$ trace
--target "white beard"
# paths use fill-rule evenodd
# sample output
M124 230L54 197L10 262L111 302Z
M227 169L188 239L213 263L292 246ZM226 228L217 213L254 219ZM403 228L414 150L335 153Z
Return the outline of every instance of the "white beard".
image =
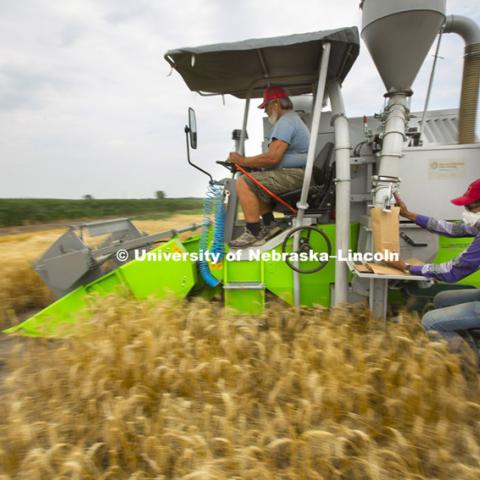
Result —
M268 120L271 125L274 125L278 119L278 113L274 111L268 116Z

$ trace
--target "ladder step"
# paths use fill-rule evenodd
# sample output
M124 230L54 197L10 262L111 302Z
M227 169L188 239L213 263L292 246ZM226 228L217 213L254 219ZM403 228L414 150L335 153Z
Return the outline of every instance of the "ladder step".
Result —
M227 283L222 287L226 290L263 290L265 289L265 285L261 283L253 282L233 282L231 283Z

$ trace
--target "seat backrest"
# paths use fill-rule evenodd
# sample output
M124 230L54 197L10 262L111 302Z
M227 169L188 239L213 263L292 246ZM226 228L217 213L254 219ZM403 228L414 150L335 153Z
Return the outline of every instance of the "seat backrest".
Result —
M330 171L331 170L330 159L334 146L333 142L327 142L318 154L314 162L312 173L312 185L322 185L326 181Z

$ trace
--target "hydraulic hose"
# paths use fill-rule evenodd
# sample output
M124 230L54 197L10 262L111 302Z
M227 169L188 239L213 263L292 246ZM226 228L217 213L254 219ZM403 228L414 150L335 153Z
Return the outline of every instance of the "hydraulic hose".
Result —
M203 217L203 227L201 233L199 250L201 255L199 263L199 270L202 278L207 285L211 287L215 287L221 282L217 278L213 276L210 270L208 259L206 257L206 253L219 254L219 260L223 259L225 253L224 242L224 224L225 218L223 199L223 191L221 186L210 182L204 202ZM214 218L213 225L212 246L209 251L210 234L212 226L212 215Z

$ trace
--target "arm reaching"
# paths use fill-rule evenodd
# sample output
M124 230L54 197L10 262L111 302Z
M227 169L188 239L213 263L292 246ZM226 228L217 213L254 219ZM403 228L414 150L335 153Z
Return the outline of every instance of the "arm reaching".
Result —
M476 236L480 231L478 228L468 226L461 222L450 222L443 220L438 220L434 218L410 212L403 200L398 193L394 193L396 204L400 209L400 215L416 223L421 227L431 232L450 237L463 237Z
M418 275L422 275L429 278L447 282L455 282L462 279L480 269L480 236L478 236L466 250L449 262L438 264L426 264L422 266L411 265L409 269L411 274Z
M451 222L443 220L438 220L434 218L421 215L416 215L416 223L423 228L427 229L428 231L449 237L470 237L475 236L480 233L480 230L476 227L469 226L461 222Z

